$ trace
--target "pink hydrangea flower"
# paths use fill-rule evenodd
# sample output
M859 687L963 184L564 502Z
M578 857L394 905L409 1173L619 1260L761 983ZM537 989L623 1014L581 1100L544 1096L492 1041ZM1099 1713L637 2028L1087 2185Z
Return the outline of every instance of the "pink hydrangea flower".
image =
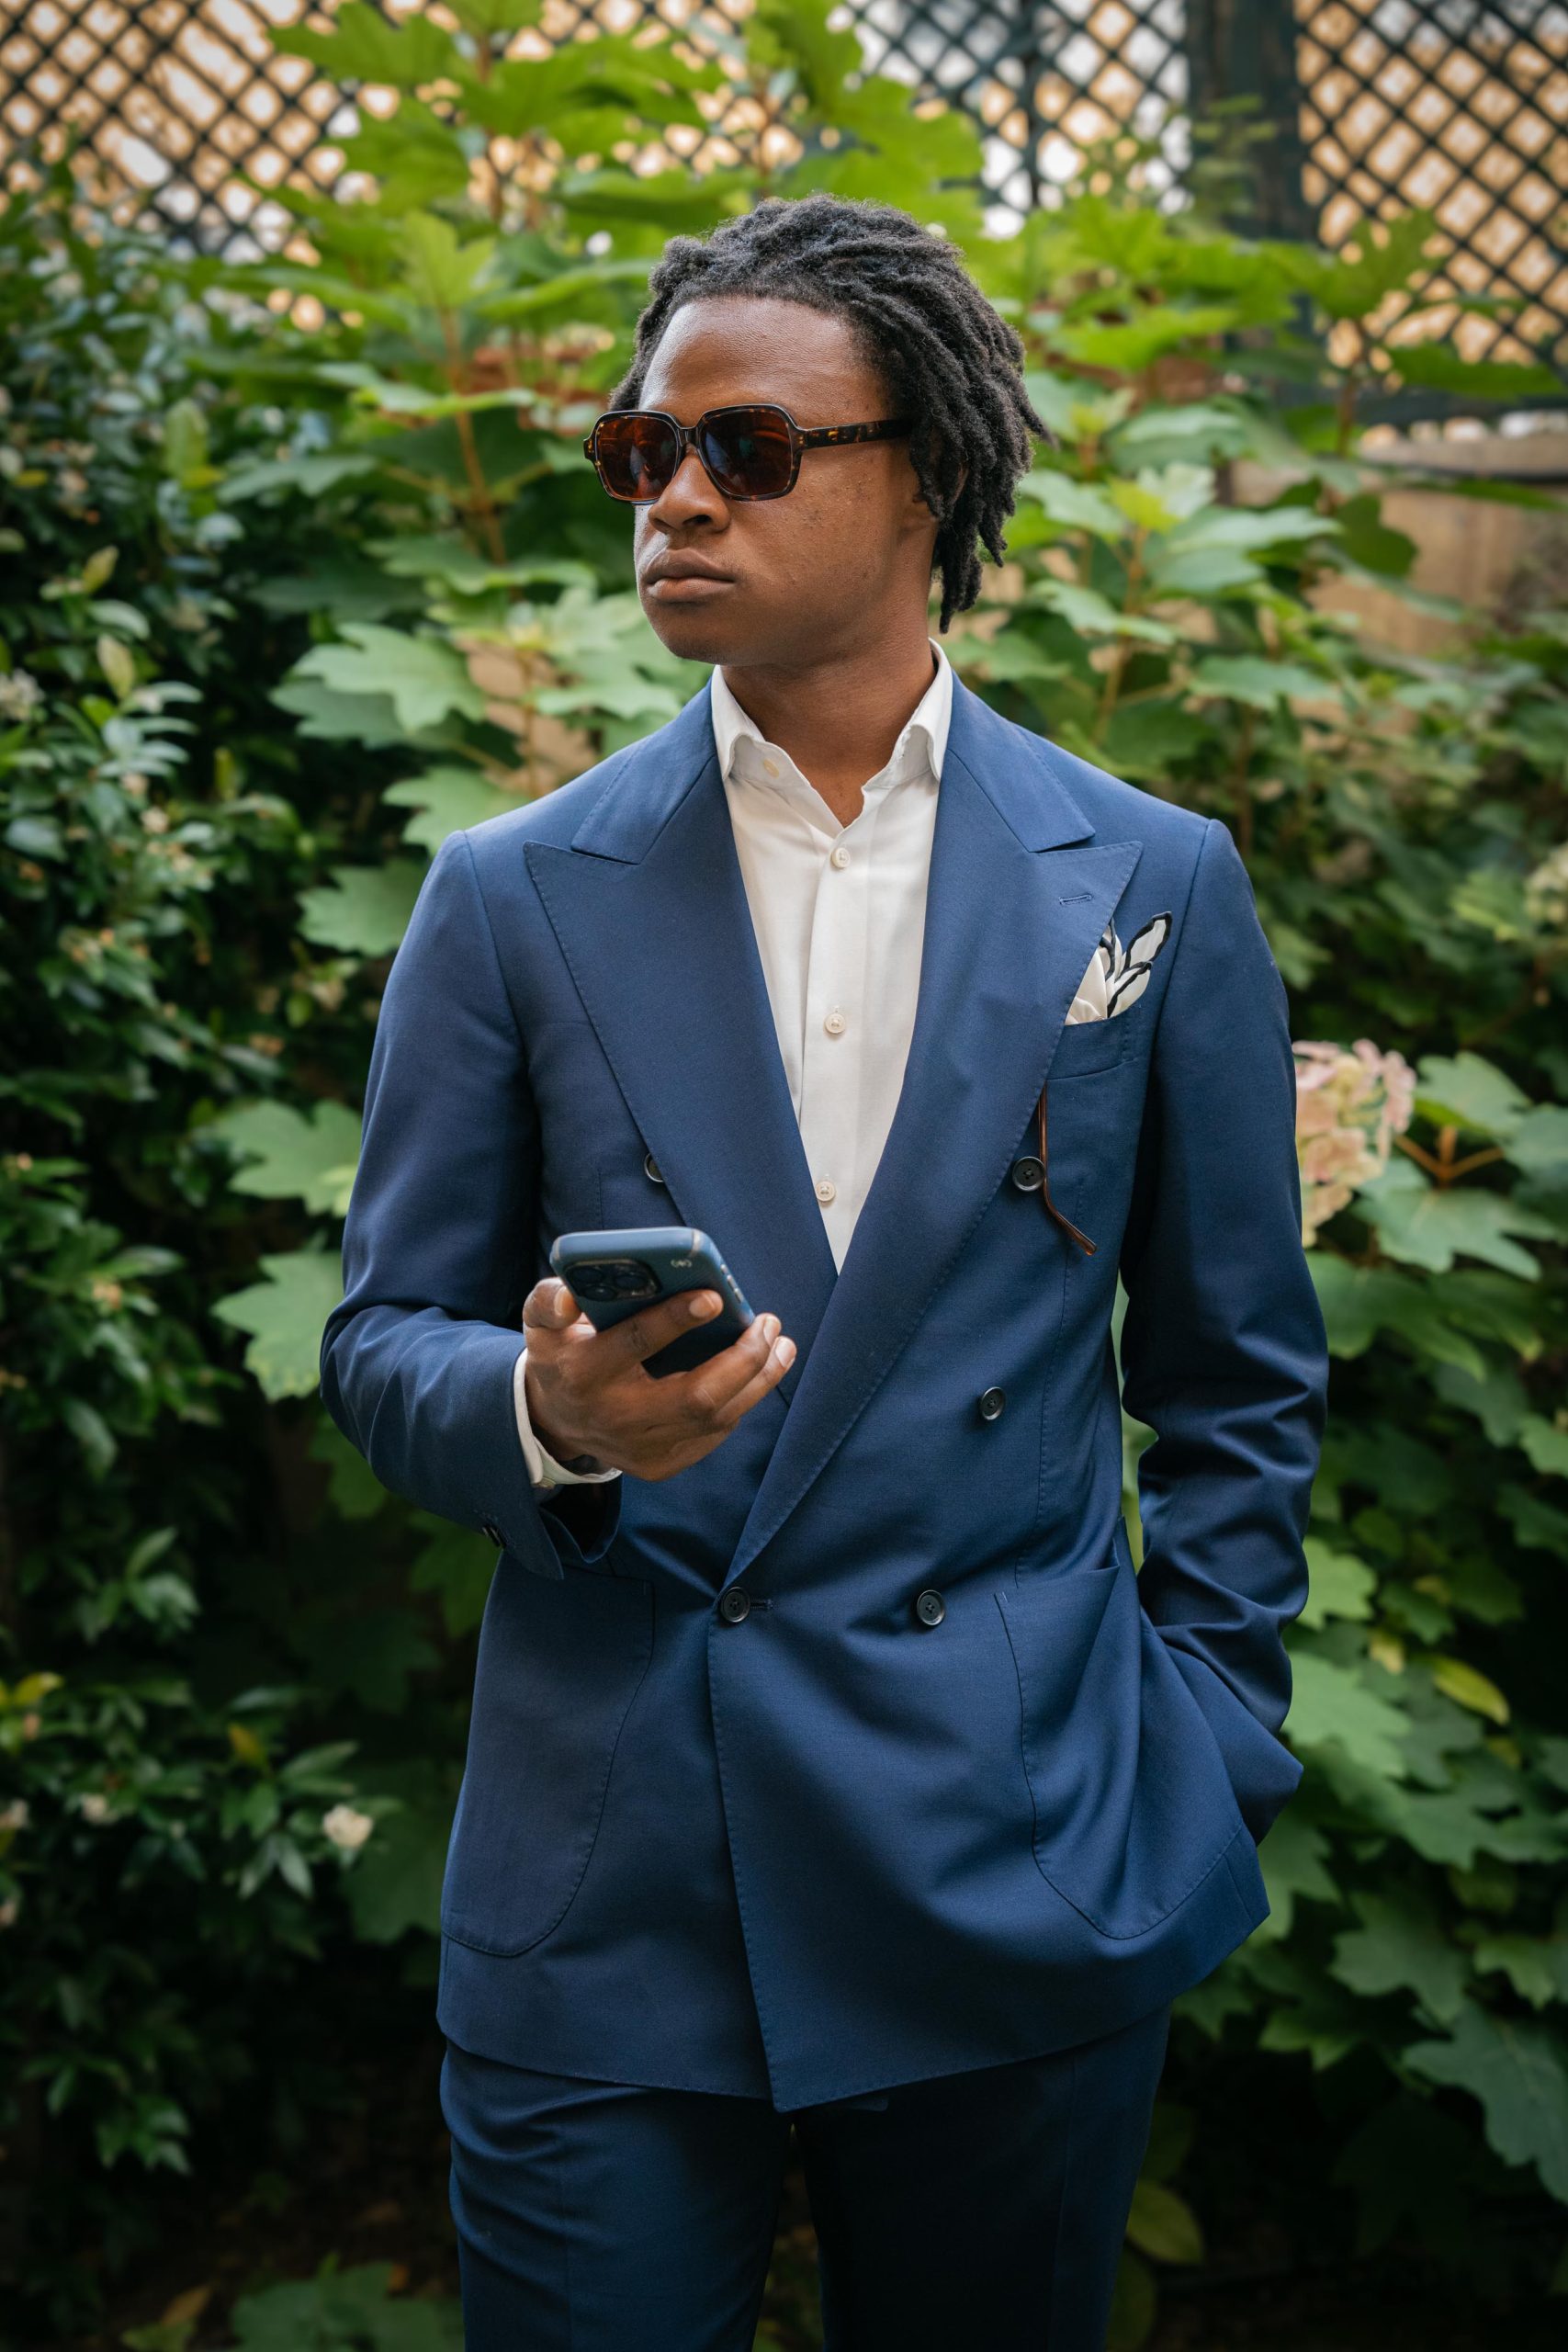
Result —
M1303 1242L1310 1246L1320 1227L1387 1166L1393 1137L1409 1126L1416 1085L1415 1070L1398 1051L1382 1051L1364 1037L1348 1049L1323 1041L1295 1041L1298 1153L1302 1175Z

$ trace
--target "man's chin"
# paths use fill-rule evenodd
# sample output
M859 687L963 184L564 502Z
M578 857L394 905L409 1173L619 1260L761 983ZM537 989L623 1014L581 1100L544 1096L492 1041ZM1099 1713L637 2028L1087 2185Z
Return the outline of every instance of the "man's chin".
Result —
M644 600L644 611L657 639L677 659L716 665L742 657L755 633L741 623L739 615L722 614L712 605L694 605L684 609L675 605L661 605L656 597Z

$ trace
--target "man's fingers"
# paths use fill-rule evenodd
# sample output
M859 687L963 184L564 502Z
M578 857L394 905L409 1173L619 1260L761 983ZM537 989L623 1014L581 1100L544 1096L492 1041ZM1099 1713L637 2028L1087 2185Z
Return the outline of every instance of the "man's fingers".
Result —
M574 1295L565 1282L556 1277L548 1277L540 1281L528 1295L524 1305L523 1318L525 1329L558 1330L565 1328L577 1319L581 1310Z
M638 1311L602 1335L605 1354L638 1363L660 1350L683 1331L703 1327L704 1323L712 1320L718 1306L717 1295L710 1290L682 1293ZM706 1314L694 1313L694 1304L703 1301L715 1302Z
M687 1410L701 1423L724 1422L738 1395L748 1387L767 1364L775 1344L783 1344L788 1357L793 1357L793 1342L780 1340L780 1318L771 1314L758 1316L739 1340L705 1363L686 1374L675 1375L663 1385L671 1391L670 1401L677 1411ZM786 1360L777 1365L777 1377L788 1368Z
M758 1317L740 1341L691 1377L703 1385L694 1398L707 1425L728 1431L782 1379L795 1355L794 1342L780 1334L776 1317ZM722 1380L716 1382L713 1375L722 1373Z

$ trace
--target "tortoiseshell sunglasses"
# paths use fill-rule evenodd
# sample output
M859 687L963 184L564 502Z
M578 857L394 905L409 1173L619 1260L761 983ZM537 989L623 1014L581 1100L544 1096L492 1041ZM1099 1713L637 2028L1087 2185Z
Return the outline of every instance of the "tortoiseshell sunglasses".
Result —
M689 427L667 413L645 409L607 413L598 418L582 446L609 496L631 503L649 503L668 489L689 450L694 450L715 485L728 500L754 501L782 497L795 486L802 454L809 449L892 438L910 432L912 420L897 418L852 424L803 429L781 405L766 403L726 407L707 411Z

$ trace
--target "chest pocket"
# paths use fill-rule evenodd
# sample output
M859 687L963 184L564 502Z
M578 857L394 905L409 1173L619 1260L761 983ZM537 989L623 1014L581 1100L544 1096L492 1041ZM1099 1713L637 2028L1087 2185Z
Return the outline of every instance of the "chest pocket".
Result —
M1059 1227L1072 1254L1092 1257L1107 1247L1117 1256L1135 1159L1146 1071L1147 1030L1135 1012L1066 1026L1058 1042L1035 1113L1035 1152L1041 1164L1040 1190L1043 1210Z

